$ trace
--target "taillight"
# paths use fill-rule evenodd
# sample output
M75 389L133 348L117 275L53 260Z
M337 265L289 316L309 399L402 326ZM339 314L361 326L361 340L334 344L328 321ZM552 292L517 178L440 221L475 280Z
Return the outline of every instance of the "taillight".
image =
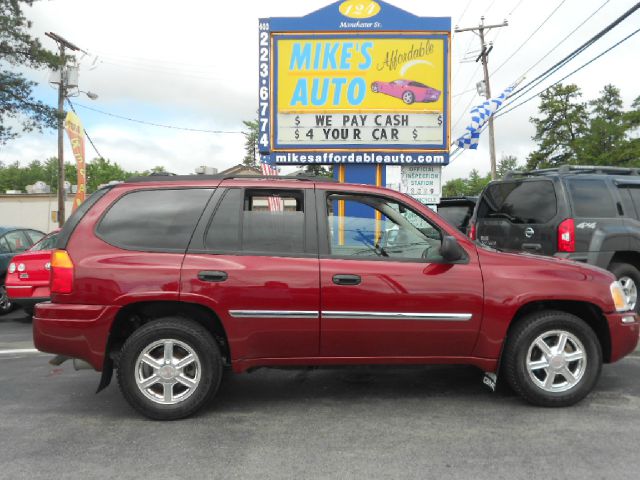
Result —
M71 258L65 250L53 250L51 258L51 280L50 287L52 293L67 294L72 292L74 276L74 267Z
M475 223L471 222L469 225L468 230L468 235L471 240L476 240L476 227Z
M558 227L558 252L575 252L575 224L573 218L568 218L561 222Z

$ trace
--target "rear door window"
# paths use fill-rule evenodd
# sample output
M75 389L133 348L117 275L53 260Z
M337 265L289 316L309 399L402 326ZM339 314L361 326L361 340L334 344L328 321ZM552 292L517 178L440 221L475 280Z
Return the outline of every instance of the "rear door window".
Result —
M557 212L557 201L553 183L548 180L502 182L488 186L483 195L478 210L478 218L501 218L506 219L513 223L526 224L542 224L548 222L554 218Z
M136 191L122 196L106 213L96 230L98 236L112 245L131 250L181 252L185 251L197 222L208 200L213 193L213 189L195 189L164 189Z
M305 253L305 213L304 196L302 190L285 190L257 189L253 190L229 189L217 208L205 238L206 250L216 253L241 253L264 255L296 255Z
M617 217L618 215L615 204L608 187L604 180L596 179L568 179L567 184L572 201L574 216L581 218L596 218Z
M304 252L305 231L304 226L304 204L302 191L275 191L247 190L245 194L242 227L242 249L247 252L300 254Z

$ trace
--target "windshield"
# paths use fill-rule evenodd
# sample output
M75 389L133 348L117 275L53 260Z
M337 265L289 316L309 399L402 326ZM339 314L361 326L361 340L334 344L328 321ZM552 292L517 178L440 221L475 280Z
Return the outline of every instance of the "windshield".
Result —
M58 232L49 234L49 235L45 237L39 242L34 245L30 250L31 251L51 250L55 248L56 240L58 236Z
M441 216L450 223L463 232L466 232L468 224L473 212L473 206L461 205L450 205L448 206L439 206L437 212Z

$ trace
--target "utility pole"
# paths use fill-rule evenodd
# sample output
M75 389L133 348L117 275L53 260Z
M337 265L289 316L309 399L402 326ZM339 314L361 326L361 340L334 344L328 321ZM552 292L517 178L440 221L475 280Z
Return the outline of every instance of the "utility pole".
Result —
M60 55L60 64L59 71L60 73L58 95L58 122L57 126L58 130L58 187L57 191L58 203L58 221L59 227L63 227L65 220L65 194L64 185L65 181L64 158L64 101L67 95L67 77L65 48L74 51L79 51L80 49L60 36L52 32L48 32L44 34L52 39L58 44Z
M484 16L482 16L480 24L476 27L461 28L456 27L455 32L458 33L470 31L479 36L481 49L480 54L475 62L481 60L484 72L484 93L487 100L491 98L491 94L490 81L488 69L488 57L493 47L491 43L488 47L485 41L485 35L490 29L504 27L508 26L508 21L504 20L502 24L484 25ZM496 170L495 137L494 129L493 116L488 118L491 171L491 177L493 181L497 178Z

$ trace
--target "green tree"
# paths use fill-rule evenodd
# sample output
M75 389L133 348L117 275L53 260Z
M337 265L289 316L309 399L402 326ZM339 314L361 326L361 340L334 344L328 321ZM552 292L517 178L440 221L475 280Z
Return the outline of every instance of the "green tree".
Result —
M448 181L444 184L442 194L443 197L451 197L464 196L466 193L467 184L465 179L461 178L457 178Z
M91 192L95 191L100 185L109 183L111 181L122 181L134 175L133 174L124 170L116 163L103 158L96 158L86 164L87 169L86 173L87 177L87 190Z
M468 179L460 178L449 180L443 187L442 197L465 196L478 196L491 180L490 173L482 177L477 170L473 169L470 173ZM506 155L498 162L497 169L498 178L502 178L510 171L517 169L517 157L510 155Z
M305 175L320 177L333 177L333 166L325 167L321 165L317 165L307 165L304 170Z
M517 157L510 155L503 155L503 156L498 163L496 170L498 178L503 178L508 172L513 171L518 169L517 161Z
M18 122L21 131L41 130L45 128L55 128L57 123L57 114L55 110L34 98L32 92L36 83L25 78L18 68L36 69L55 68L58 63L58 56L43 48L39 41L30 35L31 22L27 20L22 11L24 5L32 6L33 0L0 0L0 145L4 144L18 136L19 132L7 123Z
M598 98L590 102L591 112L588 128L585 133L576 143L578 158L578 163L589 165L618 165L626 163L627 159L623 158L624 147L627 140L627 133L629 126L625 119L625 113L623 109L623 103L619 89L612 85L606 85Z
M531 117L530 121L535 125L536 133L532 138L537 142L538 148L530 154L527 163L527 168L532 169L556 166L569 163L574 164L578 162L578 154L576 150L578 139L587 131L587 105L579 100L582 95L579 88L574 84L566 85L558 84L541 94L541 100L539 108L539 117Z
M248 130L242 132L245 137L245 154L242 162L244 166L258 168L259 153L258 146L259 128L259 124L257 120L251 121L243 121L243 123Z

